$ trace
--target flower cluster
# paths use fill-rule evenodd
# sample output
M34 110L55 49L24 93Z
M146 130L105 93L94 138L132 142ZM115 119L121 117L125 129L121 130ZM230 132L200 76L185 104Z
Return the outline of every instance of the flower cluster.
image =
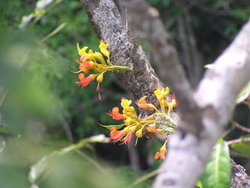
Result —
M77 73L79 81L75 82L75 83L80 85L84 87L91 83L91 82L95 80L98 82L97 89L99 96L99 100L101 100L100 97L100 83L102 83L104 74L108 71L119 70L131 70L130 68L123 66L117 66L113 65L110 61L110 53L107 48L109 44L104 43L101 39L100 43L99 48L101 52L94 52L92 49L88 50L88 46L87 48L86 46L82 48L81 49L78 43L77 46L78 54L80 55L80 59L75 61L77 62L79 66L79 70L72 73ZM92 71L92 73L87 76L85 75Z
M151 103L146 102L146 96L144 96L136 102L137 106L143 110L151 110L151 114L145 117L139 117L136 112L135 108L131 105L133 101L124 98L121 100L122 112L118 107L114 107L109 114L113 119L118 120L122 120L124 123L117 125L100 125L107 128L110 130L110 139L114 142L121 142L124 144L129 143L134 135L136 138L136 144L138 139L145 135L146 137L150 138L149 133L158 134L162 135L167 137L167 133L173 133L176 123L171 119L170 115L171 111L175 108L177 104L174 95L168 96L170 92L170 88L164 88L158 87L154 92L155 95L158 102L158 106L157 107ZM103 81L104 74L109 71L118 70L131 70L130 68L123 66L117 66L112 64L110 60L110 53L107 48L108 48L109 44L105 43L101 39L99 47L100 52L95 52L87 47L80 48L79 44L77 44L77 48L80 59L76 60L79 70L75 72L78 76L79 81L74 82L83 87L89 85L92 81L96 80L98 84L97 85L97 89L99 100L101 100L100 91L100 85ZM164 159L167 151L166 147L167 139L166 141L160 149L160 151L155 154L154 158L157 159L159 158ZM162 128L158 125L164 125L168 127L165 129Z
M123 124L106 126L104 125L100 125L109 129L110 129L110 138L114 143L119 141L124 144L129 143L134 135L136 136L136 144L137 140L148 133L161 134L159 135L167 136L166 133L169 132L173 133L174 131L175 125L174 121L170 117L170 113L177 105L175 97L172 94L171 100L167 100L166 97L170 92L169 88L164 88L158 87L154 92L155 95L159 104L159 109L154 105L146 101L146 96L144 96L139 100L136 103L140 108L145 110L150 109L154 111L151 115L142 118L138 116L133 106L131 106L132 101L124 98L121 101L121 105L123 109L121 114L119 107L114 107L109 114L113 119L118 120L123 120ZM166 148L166 141L161 148L160 151L155 154L155 159L160 158L165 160ZM163 124L170 128L166 129L157 128L158 124ZM165 121L157 121L156 118L158 116Z

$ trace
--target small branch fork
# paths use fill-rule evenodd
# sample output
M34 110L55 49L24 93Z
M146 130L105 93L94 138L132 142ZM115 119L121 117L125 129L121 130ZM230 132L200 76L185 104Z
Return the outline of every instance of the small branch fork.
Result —
M234 128L235 127L239 129L242 131L250 134L250 129L246 127L241 125L235 121L233 120L230 121Z
M214 63L212 68L207 70L196 91L192 90L179 63L177 53L159 18L159 14L157 10L151 7L143 0L122 0L127 9L128 21L140 31L151 46L158 61L156 65L161 67L159 73L161 78L165 78L165 80L174 91L177 97L180 120L176 133L170 139L168 147L168 154L167 159L161 164L161 172L157 177L153 186L156 188L189 188L193 187L203 170L210 155L212 148L222 132L231 115L236 96L241 90L250 80L250 21L247 22L232 43L217 59ZM152 93L156 86L162 86L162 84L156 76L134 34L122 21L120 14L116 6L112 0L81 0L87 12L94 29L99 38L110 44L109 49L111 53L112 62L116 65L128 66L134 69L126 73L118 72L122 81L136 100L145 95L149 96L149 100L154 100Z

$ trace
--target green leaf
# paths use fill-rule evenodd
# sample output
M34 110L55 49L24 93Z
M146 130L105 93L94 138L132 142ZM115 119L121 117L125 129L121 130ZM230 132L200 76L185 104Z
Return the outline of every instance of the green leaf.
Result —
M113 125L106 125L98 124L101 126L105 128L110 129L114 127L118 129L119 129L125 126L125 124Z
M235 151L241 154L246 157L250 158L250 142L244 142L244 139L249 138L250 138L250 135L246 135L239 138L242 139L243 142L234 144L231 145L231 148Z
M215 65L211 64L208 64L204 65L204 68L210 69Z
M250 82L248 82L248 83L239 94L237 97L236 103L238 103L236 104L243 102L246 98L247 100L247 98L250 94Z
M198 180L196 184L197 187L199 188L203 188L201 180Z
M28 179L31 184L35 184L37 181L38 180L45 175L48 170L49 164L52 160L71 152L81 148L85 147L90 143L98 142L99 143L108 143L109 141L109 139L103 135L97 135L95 136L94 136L80 140L79 142L63 148L57 151L55 151L48 155L42 158L34 164L31 167L28 175Z
M231 174L231 170L229 152L228 145L222 140L224 139L220 139L217 143L212 152L210 159L202 176L201 175L201 180L203 188L227 188L230 186Z

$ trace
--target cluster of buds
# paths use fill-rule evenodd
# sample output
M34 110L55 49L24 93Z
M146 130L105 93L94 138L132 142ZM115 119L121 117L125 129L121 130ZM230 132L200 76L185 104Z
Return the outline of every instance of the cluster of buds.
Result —
M159 109L154 105L146 101L146 95L136 102L139 108L146 110L151 110L154 112L150 115L142 118L138 116L133 106L131 106L132 101L124 98L121 101L121 105L123 109L121 114L119 107L114 107L109 114L113 119L118 120L123 120L123 124L106 126L107 125L100 125L106 128L110 129L110 139L114 142L121 142L124 144L129 143L134 135L136 136L136 143L143 135L147 135L148 133L159 134L167 137L167 133L174 133L175 123L171 118L170 115L171 112L177 105L175 97L172 94L171 100L167 100L166 97L170 92L169 88L164 88L158 87L154 92L155 95L159 104ZM165 155L167 151L166 148L166 141L161 148L160 151L156 153L154 158L156 159L158 158L165 159ZM169 129L158 128L157 125L166 125ZM156 118L158 116L165 121L157 121Z
M97 87L98 94L99 96L99 100L101 100L100 95L100 83L102 83L104 74L108 71L119 70L131 70L130 68L123 66L117 66L113 65L110 61L110 53L107 48L109 44L104 43L101 39L100 43L99 48L101 52L93 52L93 50L88 50L88 46L87 48L86 46L82 48L81 49L78 43L77 46L78 54L80 55L80 59L75 61L79 64L79 70L72 73L77 73L79 81L75 82L75 83L80 85L84 87L91 83L92 81L96 80L98 84ZM92 71L88 76L85 75Z

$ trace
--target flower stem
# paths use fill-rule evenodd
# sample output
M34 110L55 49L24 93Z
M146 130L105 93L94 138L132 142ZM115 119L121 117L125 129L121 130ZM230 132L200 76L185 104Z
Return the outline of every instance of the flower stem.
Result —
M167 122L156 121L152 120L154 121L148 121L148 123L153 123L167 125L168 127L175 128L176 128L176 126Z
M126 66L121 66L113 65L115 66L111 66L110 69L117 70L124 70L127 71L125 70L129 71L130 70L131 72L132 69Z

